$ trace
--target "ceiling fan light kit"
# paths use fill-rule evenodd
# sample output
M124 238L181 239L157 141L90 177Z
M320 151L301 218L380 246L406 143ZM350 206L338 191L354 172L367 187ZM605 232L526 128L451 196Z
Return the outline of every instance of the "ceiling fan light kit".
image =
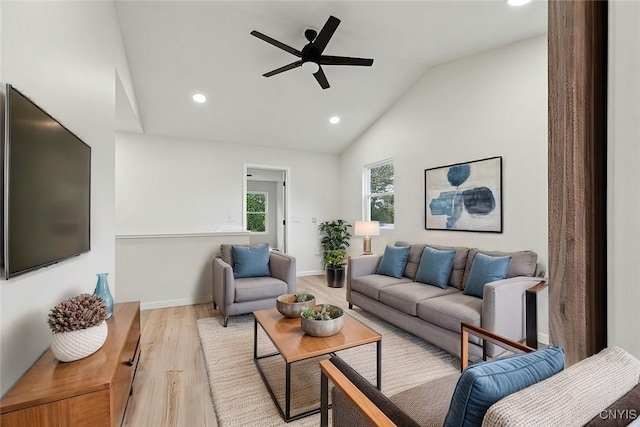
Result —
M330 87L321 65L369 66L373 65L373 59L322 55L325 49L340 23L339 19L331 15L319 33L314 28L308 28L304 31L304 35L308 42L301 51L296 49L254 30L250 34L301 59L294 62L263 74L264 77L270 77L295 68L302 67L303 70L313 74L316 80L324 90Z

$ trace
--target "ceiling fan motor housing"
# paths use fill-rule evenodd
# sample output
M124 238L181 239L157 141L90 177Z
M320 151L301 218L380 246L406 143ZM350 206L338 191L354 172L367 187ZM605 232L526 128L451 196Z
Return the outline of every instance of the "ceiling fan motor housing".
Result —
M304 36L309 42L313 42L313 41L317 36L318 33L317 30L309 27L307 28L306 28L304 32Z

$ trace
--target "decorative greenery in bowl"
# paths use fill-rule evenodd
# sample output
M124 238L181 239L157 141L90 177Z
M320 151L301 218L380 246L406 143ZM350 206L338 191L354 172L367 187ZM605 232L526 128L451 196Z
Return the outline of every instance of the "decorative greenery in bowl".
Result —
M295 294L284 294L277 298L276 302L276 306L278 310L283 316L291 318L298 318L303 309L315 306L315 298L312 294L304 293L297 293Z
M321 304L314 307L304 309L301 314L301 326L303 331L307 334L316 337L326 337L337 334L344 327L344 314L342 308L327 304Z

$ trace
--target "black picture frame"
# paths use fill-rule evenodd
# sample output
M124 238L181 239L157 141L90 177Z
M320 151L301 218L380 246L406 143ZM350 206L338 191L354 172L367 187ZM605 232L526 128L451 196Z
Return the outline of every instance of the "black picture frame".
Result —
M482 159L425 169L424 174L425 209L424 214L426 230L482 232L503 233L502 165L502 156L495 156Z

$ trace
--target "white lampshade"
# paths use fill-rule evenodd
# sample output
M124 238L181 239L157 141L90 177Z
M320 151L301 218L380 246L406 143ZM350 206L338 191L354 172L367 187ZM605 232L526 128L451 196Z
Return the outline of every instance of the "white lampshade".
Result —
M355 221L354 234L356 236L376 236L380 234L379 221Z

